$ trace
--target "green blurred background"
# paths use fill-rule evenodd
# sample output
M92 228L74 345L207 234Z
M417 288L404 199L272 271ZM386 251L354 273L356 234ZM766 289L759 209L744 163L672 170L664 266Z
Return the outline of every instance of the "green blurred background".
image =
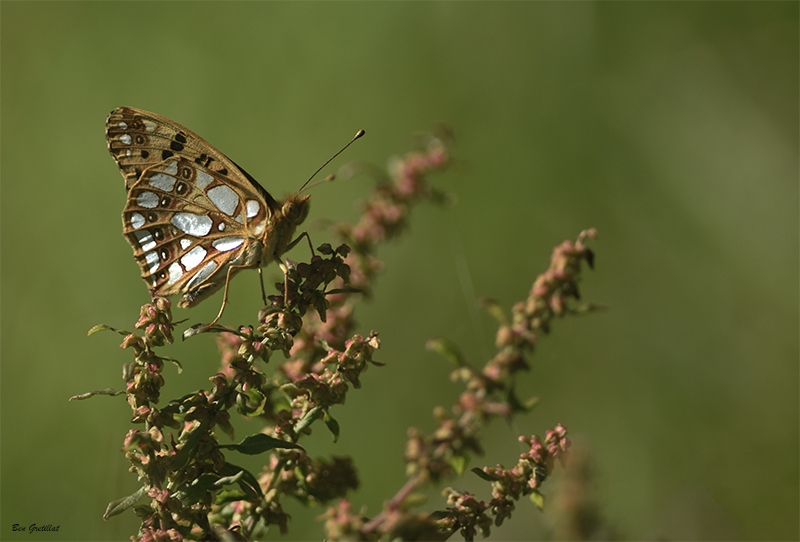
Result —
M380 163L409 149L412 134L444 119L456 129L455 165L432 181L458 198L453 208L424 205L414 212L410 234L384 248L385 269L372 300L359 307L360 332L380 331L384 368L370 370L336 415L343 433L336 445L322 428L303 444L313 455L352 455L360 470L363 488L350 499L371 515L404 483L403 446L408 425L431 430L433 406L453 404L460 388L447 380L450 367L423 348L429 337L449 337L477 365L492 356L493 322L474 307L477 296L493 296L505 308L526 295L535 276L546 268L552 247L588 227L598 228L596 270L584 275L583 299L609 306L608 312L558 321L517 385L521 396L540 395L541 406L512 425L497 422L486 431L487 449L471 466L516 463L519 434L543 433L560 421L593 459L597 504L606 524L622 539L798 539L798 3L792 2L631 3L425 3L3 2L0 6L2 121L2 449L0 538L4 540L124 540L139 524L132 513L102 522L105 505L138 487L120 451L131 414L122 397L67 403L71 394L121 385L121 365L130 359L115 334L85 335L98 322L130 329L148 295L121 231L124 184L104 142L104 119L113 108L130 104L183 123L239 162L275 195L292 192L360 127L368 134L324 172L352 159ZM181 376L167 366L164 400L207 386L217 366L212 337L199 337L162 351L185 362ZM354 202L369 191L371 180L359 178L314 188L310 230L316 245L330 239L318 221L352 220L357 214ZM551 516L522 501L510 521L491 532L494 540L546 539L552 532ZM235 280L225 324L250 323L260 307L256 273ZM321 539L323 527L313 519L323 511L286 502L293 519L287 539ZM196 309L174 313L193 322L210 320L219 308L219 294ZM488 485L470 474L448 484L490 499ZM12 532L12 525L60 524L58 534ZM443 507L437 488L431 489L428 509ZM240 423L237 438L258 427ZM543 490L557 493L558 479Z

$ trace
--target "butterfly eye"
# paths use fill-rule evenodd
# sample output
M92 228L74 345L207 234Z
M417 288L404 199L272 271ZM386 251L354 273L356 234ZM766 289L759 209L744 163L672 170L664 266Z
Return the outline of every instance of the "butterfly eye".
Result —
M297 225L303 222L308 215L309 209L307 202L308 197L306 197L296 201L287 201L282 208L282 215L289 221Z

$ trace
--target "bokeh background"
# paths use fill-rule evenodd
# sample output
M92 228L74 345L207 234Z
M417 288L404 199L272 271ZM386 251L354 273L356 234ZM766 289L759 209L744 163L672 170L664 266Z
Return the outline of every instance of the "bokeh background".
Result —
M606 312L557 322L517 385L520 396L541 396L540 407L512 424L496 423L486 430L486 453L469 466L514 464L520 451L516 438L564 423L594 469L589 491L605 530L598 536L624 539L761 540L798 539L798 4L794 2L567 3L428 3L4 2L0 4L2 188L2 385L0 538L4 540L126 540L139 523L131 512L103 523L105 504L138 488L120 450L131 415L122 397L67 403L72 394L122 385L121 366L130 359L115 334L85 335L98 322L130 329L148 296L121 230L124 184L104 142L104 119L118 105L132 105L177 120L235 159L276 195L292 192L360 127L368 133L323 173L354 159L380 164L410 148L413 134L444 120L455 128L454 165L432 182L457 197L450 208L417 207L409 234L384 248L385 269L372 300L359 307L360 332L380 331L385 368L370 370L336 415L343 434L336 445L322 428L302 444L314 455L352 455L361 471L362 487L350 500L371 515L405 482L402 457L407 427L433 428L432 408L454 403L460 388L448 380L449 366L423 347L430 337L447 337L474 363L481 364L493 353L493 322L474 307L478 296L494 297L506 309L526 295L535 276L546 268L552 247L588 227L598 228L596 270L585 275L582 299L610 307ZM316 245L329 239L322 222L353 220L372 180L357 178L314 188L310 230ZM212 337L202 336L162 351L185 362L182 375L167 366L164 401L206 386L217 366ZM509 522L491 532L493 541L552 537L556 519L523 500ZM260 305L256 273L235 280L225 324L252 323ZM293 518L287 540L321 539L320 509L285 503ZM470 473L448 484L489 500L489 486ZM220 305L217 297L175 317L210 321ZM13 532L13 525L60 524L58 534ZM431 488L428 510L444 507L437 488ZM543 488L553 500L560 488L557 478ZM240 423L238 438L255 427Z

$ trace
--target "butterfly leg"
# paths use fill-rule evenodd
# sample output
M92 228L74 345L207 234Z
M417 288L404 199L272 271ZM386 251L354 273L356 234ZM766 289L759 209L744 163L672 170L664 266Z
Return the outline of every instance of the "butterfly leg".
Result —
M267 304L267 298L263 282L263 276L262 269L260 266L258 269L259 276L262 295L262 299L265 307Z
M307 239L312 256L312 258L315 254L310 237L308 232L304 231L295 239L288 245L284 252L286 252L298 244L303 237Z
M218 314L213 321L206 326L202 331L206 331L216 324L220 319L224 311L224 309L227 303L229 283L235 269L235 270L252 267L247 265L230 265L227 271L222 304L220 310Z

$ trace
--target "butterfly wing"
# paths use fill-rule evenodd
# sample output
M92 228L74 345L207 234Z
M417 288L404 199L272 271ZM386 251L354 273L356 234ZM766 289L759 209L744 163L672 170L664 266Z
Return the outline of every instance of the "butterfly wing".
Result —
M217 290L224 284L230 266L256 267L262 265L263 249L261 237L268 224L268 206L254 190L233 190L228 179L211 170L182 158L172 157L146 169L130 190L123 214L123 232L133 249L144 279L155 295L184 294L180 306L192 306Z
M234 163L194 133L162 116L127 107L114 110L108 118L106 132L109 149L125 178L128 198L123 214L123 233L131 245L145 281L155 295L183 294L180 306L193 306L223 286L230 266L256 267L262 265L263 243L270 218L279 206L259 184Z
M106 139L110 153L118 165L125 180L126 189L130 189L146 169L173 156L181 157L219 174L226 178L233 187L240 186L256 190L273 208L278 205L269 193L250 175L230 159L192 131L169 119L153 113L130 107L121 107L112 111L106 122Z

